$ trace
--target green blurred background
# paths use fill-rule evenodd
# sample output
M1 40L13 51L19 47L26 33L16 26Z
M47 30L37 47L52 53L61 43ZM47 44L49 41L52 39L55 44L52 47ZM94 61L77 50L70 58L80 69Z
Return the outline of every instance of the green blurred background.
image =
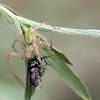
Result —
M10 7L16 11L22 16L29 19L39 22L43 22L45 21L51 24L56 26L60 26L69 28L88 29L100 29L100 1L98 0L0 0L0 3L2 3ZM72 67L72 70L77 73L87 86L93 99L94 100L100 100L100 77L99 79L100 73L100 38L83 37L79 36L73 36L57 34L46 32L47 33L41 32L41 34L45 34L48 37L52 39L53 43L54 46L64 52L74 65L74 67ZM12 48L13 40L18 37L18 35L5 24L4 21L0 15L0 100L22 100L23 96L23 90L24 90L11 74L9 70L9 66L8 64L7 57L8 53L13 52L14 52ZM42 86L40 90L37 89L34 97L32 97L32 100L44 100L83 100L75 94L64 82L53 69L49 66L45 73L42 79ZM14 69L19 77L24 80L24 64L21 58L15 57L13 57L13 61ZM16 43L16 47L20 52L20 47Z

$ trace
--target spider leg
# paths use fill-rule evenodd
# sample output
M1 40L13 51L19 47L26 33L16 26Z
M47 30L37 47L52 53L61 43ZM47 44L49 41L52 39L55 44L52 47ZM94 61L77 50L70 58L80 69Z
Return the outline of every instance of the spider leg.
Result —
M56 27L52 25L47 23L48 22L44 22L40 24L36 27L34 28L33 28L32 32L36 31L38 28L42 26L47 24L48 25L52 26L52 27L56 28ZM51 45L51 49L52 47L52 41L47 38L44 36L40 35L39 37L38 35L38 42L39 40L38 45L40 42L40 38L42 37L49 41L50 41Z
M43 42L39 47L38 51L39 49L39 53L40 51L44 46L48 48L48 49L51 53L52 56L54 56L53 52L52 51L47 44L48 43Z
M34 36L33 37L33 32L39 28L40 27L46 24L47 24L49 23L45 22L43 23L42 23L36 27L31 30L31 35L33 38L33 42L32 43L35 53L36 56L37 54L37 58L41 64L41 59L39 53L38 45L40 44L40 38L38 43L37 45L36 40ZM50 50L52 55L53 55L53 54L48 45L47 46L45 42L45 44L43 43L40 48L40 51L42 49L42 45L44 45ZM52 40L51 42L51 47L52 45ZM52 25L51 24L51 26L52 26ZM54 27L54 26L53 25L53 27Z
M14 72L12 64L12 61L11 56L12 56L25 57L25 54L23 53L19 53L15 52L17 53L10 53L8 54L8 58L10 70L12 74L21 85L25 88L24 83L20 78L18 78Z
M52 27L56 28L56 27L52 25L47 23L48 22L44 22L38 25L38 26L34 28L34 31L38 29L40 27L47 24L48 25L52 26Z
M15 39L13 44L12 47L15 51L16 53L17 51L14 46L15 46L15 44L17 41L22 48L23 49L25 50L24 46L20 40L19 39Z
M23 42L26 48L28 48L26 41L25 41L23 33L21 29L18 25L16 21L14 20L13 19L13 23L16 25L17 29L21 36ZM31 55L27 55L27 49L25 51L25 55L28 57ZM21 44L22 46L22 43Z
M51 53L52 56L54 56L54 55L51 50L47 43L43 42L39 47L38 51L39 49L39 53L40 51L43 47L44 46L46 46ZM47 39L45 40L49 40L51 44L51 49L52 47L52 40L50 40L44 36L40 35L38 37L38 41L37 45L41 44L40 43L40 39L41 37Z
M41 44L40 43L40 38L44 38L49 41L51 45L50 48L52 48L52 40L51 40L48 38L42 35L40 35L38 36L37 45Z
M33 41L32 44L33 47L35 52L35 55L38 55L36 56L40 63L41 63L41 59L39 53L36 43Z
M39 54L38 47L36 42L36 38L33 36L33 32L35 31L31 30L31 35L33 39L32 44L35 54L35 55L41 64L41 59Z
M21 29L18 25L16 21L14 20L13 19L13 23L16 25L17 29L21 36L22 40L23 41L25 45L27 45L25 41L23 33Z

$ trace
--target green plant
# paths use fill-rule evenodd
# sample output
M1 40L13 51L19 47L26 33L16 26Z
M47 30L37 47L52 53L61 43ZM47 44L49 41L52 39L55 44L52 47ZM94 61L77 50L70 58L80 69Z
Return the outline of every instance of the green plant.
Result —
M84 84L83 83L74 72L72 72L70 68L69 68L67 64L73 65L72 64L68 59L62 52L58 50L54 47L53 46L52 50L55 54L55 56L50 58L49 60L48 58L48 62L53 65L52 67L64 80L79 96L85 100L91 100L91 98ZM12 29L16 30L16 27L14 23L13 24L13 20L15 20L20 28L23 30L23 34L25 37L25 34L24 34L29 28L30 27L36 27L41 24L40 23L33 21L27 19L22 17L10 8L4 5L0 4L0 11L2 16L7 23ZM73 35L80 35L87 36L98 37L100 36L99 32L100 32L99 30L87 30L75 29L59 27L55 26L55 28L49 25L44 25L38 28L38 29L42 31L56 32L57 33ZM35 91L35 87L33 87L30 83L29 87L29 91L27 91L25 90L24 100L30 100L32 93L32 88L34 88L33 91L34 89L33 94ZM27 59L24 59L26 72L26 86L24 87L27 87L28 83L28 76L27 63ZM40 53L42 56L49 55L49 52L47 52L46 47L45 49L44 47ZM36 33L37 36L40 33ZM43 41L45 41L46 42L45 38ZM33 52L31 49L30 52Z

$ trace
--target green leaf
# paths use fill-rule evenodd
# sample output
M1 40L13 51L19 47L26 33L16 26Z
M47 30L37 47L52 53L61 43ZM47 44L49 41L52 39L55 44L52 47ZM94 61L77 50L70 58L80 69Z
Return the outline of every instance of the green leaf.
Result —
M100 37L100 30L90 29L84 30L86 29L74 29L70 28L60 27L55 26L55 28L49 25L44 25L38 28L39 29L43 31L46 31L58 33L72 35L76 35L85 36L96 37ZM4 5L0 4L0 11L3 11L4 12L9 16L15 20L17 20L19 23L24 24L30 27L37 27L40 23L33 21L30 20L19 16L18 15L15 11L8 7Z
M14 14L18 16L20 15L9 7L3 4L1 4L1 5L10 11Z
M9 26L14 30L16 30L16 28L11 17L5 13L6 12L1 11L1 14L3 18L8 25Z
M65 55L66 54L64 54L60 51L54 47L53 46L52 51L57 55L55 56L59 56L62 60L63 59L64 62L68 64L73 65Z
M59 27L55 26L55 28L49 25L44 25L38 28L38 29L43 31L56 33L59 34L75 35L83 36L96 37L100 37L100 30L90 29L75 29L71 28ZM13 18L19 22L26 25L30 27L36 27L40 24L42 24L37 22L21 17L19 16L14 16Z
M65 82L76 92L79 96L85 100L91 100L91 98L85 86L81 80L80 81L79 77L65 64L69 62L65 62L67 61L64 56L64 59L62 55L63 54L61 54L57 51L55 51L57 50L53 48L53 50L55 54L53 57L47 59L47 62L53 65L54 66L50 66L61 76L62 80L63 78ZM41 55L44 56L50 55L50 54L45 48L41 51Z

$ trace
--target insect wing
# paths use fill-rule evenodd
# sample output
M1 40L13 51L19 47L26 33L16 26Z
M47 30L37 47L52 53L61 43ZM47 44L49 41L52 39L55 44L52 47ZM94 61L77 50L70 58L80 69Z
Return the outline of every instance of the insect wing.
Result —
M38 69L39 68L32 68L31 71L30 80L32 85L36 87L40 87L41 86L40 73Z

